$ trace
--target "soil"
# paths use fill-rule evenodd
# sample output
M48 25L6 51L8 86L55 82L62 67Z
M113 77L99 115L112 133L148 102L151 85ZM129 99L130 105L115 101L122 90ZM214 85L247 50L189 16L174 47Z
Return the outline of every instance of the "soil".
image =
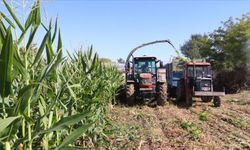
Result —
M218 150L227 149L237 150L240 149L250 149L250 91L245 91L238 94L232 94L221 97L222 102L221 107L214 107L212 102L208 103L201 102L200 98L194 99L193 107L187 108L177 105L170 101L166 106L150 107L144 105L140 105L129 107L122 105L116 106L112 108L110 117L113 122L117 123L119 127L129 129L124 131L118 131L120 132L122 139L115 135L111 145L113 147L125 149L160 150L168 150L177 149L181 150L198 149Z

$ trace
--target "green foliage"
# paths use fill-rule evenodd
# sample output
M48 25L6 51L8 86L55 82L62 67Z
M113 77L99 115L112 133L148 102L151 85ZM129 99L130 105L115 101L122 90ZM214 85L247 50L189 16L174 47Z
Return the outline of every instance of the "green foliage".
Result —
M217 62L215 64L217 68L221 67L225 70L227 71L231 71L237 68L242 68L246 67L248 57L247 57L250 51L250 49L246 47L247 42L250 38L250 16L246 15L241 18L238 18L234 21L231 17L228 21L224 22L224 26L216 30L210 35L213 41L214 45L214 46L213 50L220 55L216 55L212 56L216 59Z
M180 124L181 128L186 130L191 134L194 139L199 139L201 135L201 130L197 127L196 126L194 122L184 122Z
M207 121L208 119L208 114L206 112L202 112L198 114L199 118L199 120L203 121Z
M84 52L79 51L69 55L69 58L63 57L62 50L62 38L58 27L57 18L53 29L50 22L48 27L41 23L40 12L40 1L36 0L26 20L24 25L21 24L8 3L4 1L6 8L10 14L11 18L0 18L0 65L1 69L0 80L1 97L0 122L0 143L10 149L14 149L22 144L24 149L61 149L69 147L74 149L74 141L79 137L83 137L82 140L86 148L93 144L97 149L107 139L105 133L109 122L106 116L109 110L108 106L115 97L117 89L121 83L122 79L121 75L115 67L105 65L91 47ZM37 47L34 43L37 32L41 27L42 24L45 34ZM12 41L12 32L17 30L16 39ZM57 44L53 43L57 37ZM3 23L2 19L9 20ZM4 26L10 26L7 30ZM1 13L1 16L8 16ZM47 54L45 58L43 54ZM4 148L0 146L0 149Z
M205 56L210 49L211 45L211 41L209 39L207 35L194 34L196 35L191 35L191 39L184 43L185 44L181 46L181 52L187 57L191 59L199 59Z
M0 56L0 66L1 70L0 79L0 96L2 96L2 98L7 97L11 92L11 88L12 78L11 71L13 64L14 49L12 37L11 28L9 27L6 32L7 32L4 39L2 48Z
M248 121L240 118L230 117L226 118L223 118L221 119L235 126L236 127L248 130L250 131L250 125Z

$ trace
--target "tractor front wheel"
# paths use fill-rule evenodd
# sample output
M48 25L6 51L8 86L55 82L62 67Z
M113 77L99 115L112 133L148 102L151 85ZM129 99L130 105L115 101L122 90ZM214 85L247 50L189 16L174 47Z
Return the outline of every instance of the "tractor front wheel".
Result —
M221 105L221 101L220 97L216 96L215 98L214 96L213 102L215 107L220 107Z
M158 84L158 88L157 103L158 105L163 106L164 105L167 98L167 85L164 83L160 84Z
M177 85L176 94L176 101L178 102L186 100L185 99L185 92L183 91L184 85L183 87L184 83L183 80L179 80L181 81L178 81Z
M130 106L134 105L135 97L135 93L134 84L127 84L126 87L126 96L127 104Z
M191 107L193 103L192 94L190 93L186 93L186 105L187 107Z

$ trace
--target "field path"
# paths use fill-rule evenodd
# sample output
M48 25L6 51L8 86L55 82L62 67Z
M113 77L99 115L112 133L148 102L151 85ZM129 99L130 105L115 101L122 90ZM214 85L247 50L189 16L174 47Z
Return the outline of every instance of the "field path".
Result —
M176 105L171 102L163 107L156 107L154 108L146 106L136 106L132 107L116 106L112 109L111 114L112 120L121 124L127 127L137 126L133 140L127 141L128 145L124 147L125 149L160 150L167 150L176 149L183 150L196 149L213 150L230 149L234 150L239 149L243 149L250 150L250 91L244 91L243 93L227 95L222 98L222 106L218 108L213 107L212 103L204 103L197 99L196 98L193 107L187 109Z

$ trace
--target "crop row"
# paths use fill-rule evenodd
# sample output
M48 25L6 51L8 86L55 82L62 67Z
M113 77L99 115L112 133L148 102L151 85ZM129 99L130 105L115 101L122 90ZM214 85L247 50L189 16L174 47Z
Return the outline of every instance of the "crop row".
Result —
M117 69L111 66L105 66L94 52L92 46L83 52L80 50L72 54L68 53L66 57L62 50L62 39L57 21L52 26L52 20L48 26L42 23L40 12L40 4L39 0L35 2L25 22L22 24L14 12L10 3L3 0L8 16L0 11L0 106L0 149L57 149L66 149L74 147L80 142L82 147L91 148L96 148L106 141L108 136L106 130L109 124L109 121L106 116L108 112L108 104L115 98L116 90L120 84L122 79L120 74ZM39 30L43 30L45 34L39 45L35 45L34 42Z

